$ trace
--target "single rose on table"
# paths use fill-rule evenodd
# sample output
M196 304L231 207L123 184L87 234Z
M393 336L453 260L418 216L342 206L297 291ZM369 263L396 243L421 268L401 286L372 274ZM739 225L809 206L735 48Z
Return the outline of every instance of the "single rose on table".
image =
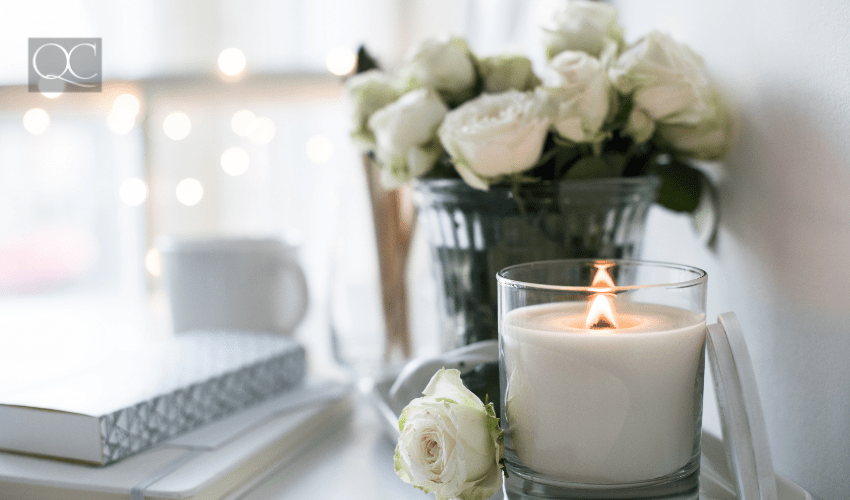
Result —
M483 500L494 494L502 485L503 436L492 403L486 405L462 384L459 370L440 369L433 377L423 392L424 397L413 400L402 412L399 422L400 435L395 454L395 470L402 480L428 493L434 492L437 500L457 499L462 500Z

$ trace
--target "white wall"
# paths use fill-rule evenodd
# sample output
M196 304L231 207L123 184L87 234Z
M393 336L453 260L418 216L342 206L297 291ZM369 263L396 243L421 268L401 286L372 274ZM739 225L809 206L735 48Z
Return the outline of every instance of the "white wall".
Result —
M618 2L629 42L653 29L667 31L699 52L738 110L738 142L727 162L729 178L722 192L722 221L716 253L702 248L689 231L688 221L657 209L650 218L644 258L674 261L700 266L709 272L709 319L728 310L736 311L744 327L762 397L776 469L822 499L848 498L850 487L850 267L850 90L850 3L840 0L821 1L645 0L638 2Z

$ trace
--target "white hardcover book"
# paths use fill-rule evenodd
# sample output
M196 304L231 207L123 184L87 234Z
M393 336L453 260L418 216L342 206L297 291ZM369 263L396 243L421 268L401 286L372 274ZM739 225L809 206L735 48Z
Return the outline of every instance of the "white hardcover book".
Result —
M351 385L328 382L310 382L303 386L105 467L99 467L11 453L0 453L0 497L4 500L129 500L179 499L208 500L233 498L261 480L265 474L278 469L317 439L329 433L347 419L351 411Z
M105 465L132 455L168 439L295 387L302 381L306 371L304 348L292 339L273 334L231 331L197 331L177 335L171 339L107 357L96 366L86 367L69 376L0 394L0 449Z

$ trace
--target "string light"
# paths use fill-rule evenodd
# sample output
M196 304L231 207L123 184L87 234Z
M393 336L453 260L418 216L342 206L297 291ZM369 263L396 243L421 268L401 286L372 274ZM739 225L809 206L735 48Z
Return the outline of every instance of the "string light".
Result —
M340 46L330 50L326 56L325 60L328 70L333 74L341 76L351 73L355 68L357 61L357 56L352 50L346 47Z
M179 182L175 191L178 201L185 206L193 206L200 202L203 197L203 186L197 179L191 178L186 178Z
M228 48L221 52L218 58L218 66L222 73L231 77L239 75L244 70L246 63L246 59L244 53L240 50L236 48Z
M48 127L50 123L50 118L48 114L44 109L38 108L33 108L26 112L23 117L23 124L25 129L32 134L38 135L44 132Z
M226 173L232 176L239 176L243 174L247 171L249 164L249 158L248 154L244 149L237 147L232 147L223 152L221 156L221 166Z
M162 275L161 255L158 249L152 248L146 253L144 261L146 269L150 275L154 277L158 277Z
M163 122L163 128L165 133L170 139L177 140L182 140L191 132L191 122L188 116L181 112L175 112L168 115Z
M148 193L148 188L146 183L142 179L136 178L132 178L124 180L119 189L119 197L124 203L130 206L138 206L146 200Z

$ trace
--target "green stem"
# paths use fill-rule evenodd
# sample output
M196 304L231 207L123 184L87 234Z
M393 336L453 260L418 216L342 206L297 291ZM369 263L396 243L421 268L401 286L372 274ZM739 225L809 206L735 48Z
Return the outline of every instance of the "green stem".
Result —
M532 168L537 168L535 167L541 166L548 162L554 156L560 151L560 148L552 148L548 151L544 153Z

